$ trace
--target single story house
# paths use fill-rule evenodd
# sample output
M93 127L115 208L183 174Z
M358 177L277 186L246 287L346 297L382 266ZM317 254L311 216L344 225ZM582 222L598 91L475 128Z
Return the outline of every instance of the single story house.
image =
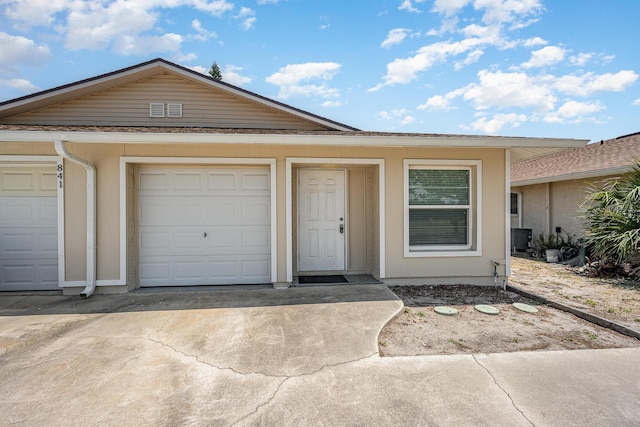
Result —
M640 159L640 132L603 141L590 143L585 146L511 163L511 228L531 229L534 238L542 234L547 235L561 231L577 238L583 235L584 225L579 212L589 187L629 171L634 159Z
M510 163L585 144L584 140L366 132L255 94L159 58L131 67L0 103L0 290L62 289L64 294L118 293L144 287L226 284L271 284L275 287L292 286L300 275L367 274L390 283L452 283L493 284L497 273L505 281L508 274Z

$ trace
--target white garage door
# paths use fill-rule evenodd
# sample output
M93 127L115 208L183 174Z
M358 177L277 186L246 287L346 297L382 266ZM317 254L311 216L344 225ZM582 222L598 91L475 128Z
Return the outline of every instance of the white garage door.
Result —
M57 211L56 182L55 166L26 167L4 166L0 165L0 290L47 290L58 289Z
M139 174L140 286L180 286L222 284L251 284L271 282L270 263L270 187L269 168L238 168L140 167Z

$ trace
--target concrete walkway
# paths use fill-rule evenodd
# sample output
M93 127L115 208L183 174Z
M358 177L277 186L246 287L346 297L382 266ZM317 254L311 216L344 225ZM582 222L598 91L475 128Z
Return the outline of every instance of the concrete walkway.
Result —
M77 297L0 295L0 425L48 426L127 425L220 425L303 426L416 425L640 425L640 349L385 358L377 356L377 336L382 327L402 309L402 303L383 285L304 287L306 288L146 293L109 296L96 295L86 300Z

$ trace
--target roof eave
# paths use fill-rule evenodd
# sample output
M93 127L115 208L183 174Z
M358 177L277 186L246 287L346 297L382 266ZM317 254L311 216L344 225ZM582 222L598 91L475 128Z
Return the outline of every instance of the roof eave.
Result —
M511 187L517 187L563 181L576 180L582 180L592 178L600 178L613 175L623 174L631 170L631 165L625 165L611 168L579 172L548 177L543 177L520 181L511 182Z
M93 143L170 144L182 143L211 144L229 143L238 144L270 144L364 146L397 147L423 147L474 148L527 149L536 148L542 151L572 148L584 145L587 141L570 139L468 136L408 135L365 135L347 132L329 135L323 134L315 135L307 133L302 134L256 133L190 133L186 128L184 132L99 132L77 131L46 131L10 130L0 131L0 142L49 142L59 140L70 142Z

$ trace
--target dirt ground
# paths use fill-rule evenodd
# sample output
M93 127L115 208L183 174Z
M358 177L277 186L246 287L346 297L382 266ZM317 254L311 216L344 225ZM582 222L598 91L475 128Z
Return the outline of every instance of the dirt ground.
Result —
M570 314L532 301L516 293L490 287L478 287L463 285L444 285L440 286L402 286L390 288L405 302L404 312L384 329L379 338L380 355L387 356L512 352L517 351L559 350L640 347L640 340L598 326ZM561 265L513 257L511 284L531 293L546 297L614 321L640 331L640 283L588 278L580 275ZM456 308L460 312L455 316L444 316L434 312L434 306L444 305ZM482 314L473 307L477 304L489 304L499 309L499 315ZM511 305L515 302L521 302L537 307L538 313L525 313Z

